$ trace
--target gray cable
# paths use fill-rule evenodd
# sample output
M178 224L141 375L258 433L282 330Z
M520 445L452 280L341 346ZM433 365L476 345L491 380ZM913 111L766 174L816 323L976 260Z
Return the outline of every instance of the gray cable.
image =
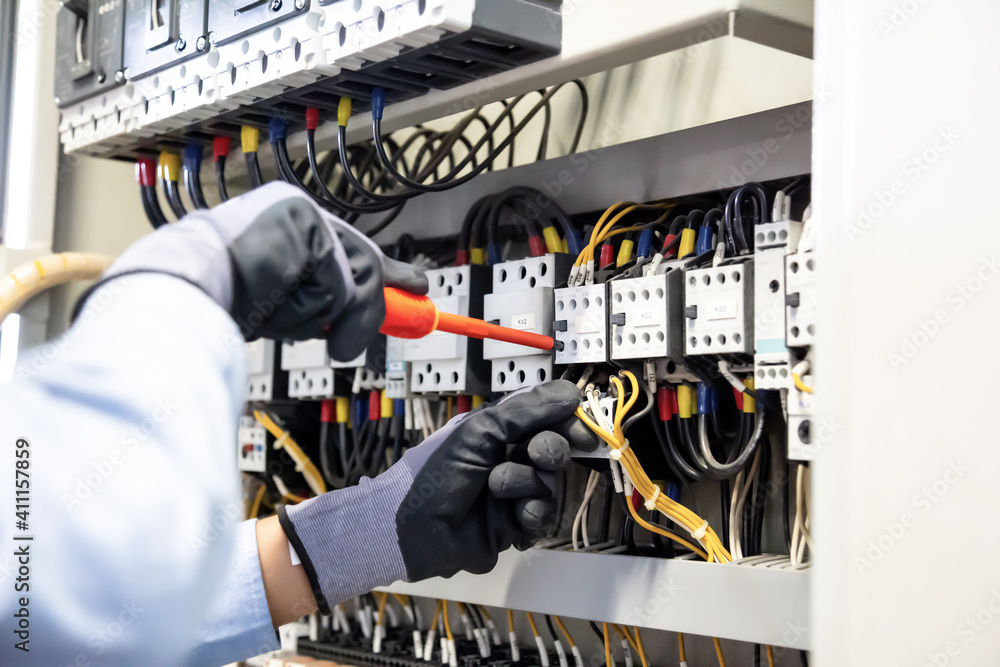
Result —
M765 422L764 411L760 410L757 414L755 429L749 442L736 459L729 463L721 463L717 461L711 451L707 431L707 422L706 415L700 415L698 429L701 453L705 461L698 461L699 466L710 476L716 479L725 479L734 477L747 465L757 449L763 437Z

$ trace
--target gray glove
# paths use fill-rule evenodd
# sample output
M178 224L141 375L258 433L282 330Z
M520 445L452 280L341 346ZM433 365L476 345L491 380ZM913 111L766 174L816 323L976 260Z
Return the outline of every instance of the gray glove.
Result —
M513 546L521 551L553 528L557 504L546 476L570 465L570 447L591 451L597 446L597 436L573 415L583 396L573 382L555 381L509 397L452 420L419 446L409 449L397 464L373 480L364 477L357 487L332 491L299 504L278 510L281 526L300 557L322 613L329 613L331 605L397 580L416 581L435 576L450 576L461 570L482 574L494 568L499 553Z
M195 284L232 315L247 341L261 337L297 340L326 338L331 358L344 361L356 358L377 334L386 314L382 288L387 285L420 294L427 293L427 278L416 268L386 258L375 244L348 224L316 206L302 191L285 183L271 183L209 210L195 211L176 224L165 226L135 243L109 268L101 282L129 273L150 272L169 274ZM92 287L76 305L79 312Z

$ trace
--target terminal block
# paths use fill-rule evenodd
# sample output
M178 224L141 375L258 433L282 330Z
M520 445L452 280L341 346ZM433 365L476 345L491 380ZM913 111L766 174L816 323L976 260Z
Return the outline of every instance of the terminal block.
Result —
M265 339L260 339L245 344L247 359L248 381L247 401L270 401L276 399L283 398L287 388L287 377L282 373L277 373L276 355L280 355L280 351L273 340Z
M572 264L572 257L562 253L544 255L493 265L493 292L484 298L484 319L493 323L520 330L549 336L553 335L555 285L565 282ZM483 347L483 357L492 361L491 387L494 392L504 392L537 385L553 378L553 356L551 352L541 352L536 349L499 341L486 340Z
M813 345L816 322L816 259L812 252L789 255L785 258L786 274L786 314L787 346L792 347L807 347Z
M563 348L556 351L555 364L605 363L608 359L607 330L607 296L606 283L558 289L554 290L555 307L554 338L563 343Z
M672 270L662 274L630 279L615 280L610 282L609 295L611 302L611 358L615 360L669 358L679 363L683 356L683 345L682 270Z
M405 359L405 339L387 337L386 344L385 385L386 397L392 399L404 399L410 397L409 383L410 365Z
M785 256L796 249L802 226L800 222L784 221L761 224L755 227L754 292L755 383L758 389L781 389L790 387L790 353L786 345L785 291Z
M337 386L335 370L360 370L362 374L360 389L372 389L379 383L380 375L376 370L366 367L369 351L348 362L332 361L328 354L325 340L310 340L301 342L283 343L281 353L281 369L288 371L288 397L300 399L320 399L351 392L349 386Z
M753 328L754 316L753 292L754 288L752 261L708 268L686 270L684 279L685 291L684 317L685 321L685 353L690 356L725 354L753 354L754 348Z
M441 332L435 332L423 338L404 341L402 358L410 364L410 390L415 393L453 393L479 395L487 393L489 388L487 380L488 365L483 360L483 341ZM483 299L490 286L490 272L485 266L467 265L426 271L430 286L428 295L440 311L466 316L481 318L483 314Z
M251 416L241 416L238 429L238 450L237 455L238 467L239 471L262 473L266 472L267 455L266 448L266 429Z

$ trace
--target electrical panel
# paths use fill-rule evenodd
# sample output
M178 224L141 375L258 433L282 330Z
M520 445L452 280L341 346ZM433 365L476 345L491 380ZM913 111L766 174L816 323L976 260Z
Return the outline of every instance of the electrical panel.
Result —
M57 15L56 40L55 96L57 105L64 108L86 98L108 92L125 82L123 48L125 7L122 0L64 0L59 6Z
M376 4L362 0L321 3L314 0L128 0L128 36L122 40L126 3L76 0L61 11L60 70L88 78L59 80L56 93L64 110L59 130L65 151L132 159L147 151L175 149L191 142L209 147L214 136L238 137L241 125L267 129L269 119L278 115L295 130L304 129L306 108L317 108L333 117L342 96L355 100L355 111L368 110L374 87L382 87L390 104L434 91L472 82L557 54L561 47L561 15L553 3L524 0L390 0ZM117 21L117 52L110 48L114 31L101 27L98 33L110 46L100 60L77 58L79 25L88 37L97 24L93 19L100 7L113 7L108 19Z
M612 360L669 358L679 363L683 358L683 312L682 271L674 269L662 274L630 279L615 280L610 282L612 341Z
M684 280L685 290L685 353L690 356L730 354L754 354L753 326L754 310L753 262L748 261L741 264L732 264L703 269L690 269L686 271Z
M436 332L421 339L406 340L403 345L403 359L410 363L410 390L415 393L441 392L480 395L488 393L487 364L483 360L483 341L441 332ZM484 294L489 291L491 282L489 270L483 266L467 265L426 271L430 287L428 295L439 311L482 319Z
M572 264L572 257L559 253L500 263L493 265L493 292L484 298L484 319L495 324L523 331L549 336L553 336L554 306L554 286L565 282ZM553 355L520 345L494 340L485 340L483 347L483 357L492 361L491 387L494 392L510 391L539 384L553 379Z

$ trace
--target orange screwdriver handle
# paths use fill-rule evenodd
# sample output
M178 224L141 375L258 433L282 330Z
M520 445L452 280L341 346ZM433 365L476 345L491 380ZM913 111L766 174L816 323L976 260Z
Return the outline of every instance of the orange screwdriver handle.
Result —
M439 316L439 312L436 306L428 297L418 295L395 288L387 287L383 289L386 308L386 316L380 332L387 335L399 338L412 339L421 338L428 335L437 329Z
M381 328L381 333L395 337L412 339L421 338L437 330L479 339L488 338L543 350L552 350L556 343L551 337L490 324L478 319L440 312L428 297L420 296L394 288L385 287L386 318Z

